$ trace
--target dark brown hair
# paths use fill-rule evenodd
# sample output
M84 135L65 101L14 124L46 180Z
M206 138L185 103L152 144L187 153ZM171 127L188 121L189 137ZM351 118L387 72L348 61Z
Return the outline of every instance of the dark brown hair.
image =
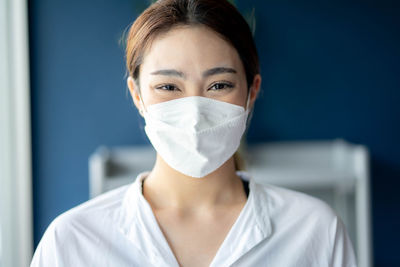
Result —
M252 84L254 76L260 72L258 56L250 28L245 20L233 5L225 0L159 0L146 9L135 21L130 28L126 42L126 65L130 76L138 80L140 69L143 59L144 54L155 38L160 34L164 33L177 26L188 25L204 25L216 32L236 49L243 64L245 71L248 88Z

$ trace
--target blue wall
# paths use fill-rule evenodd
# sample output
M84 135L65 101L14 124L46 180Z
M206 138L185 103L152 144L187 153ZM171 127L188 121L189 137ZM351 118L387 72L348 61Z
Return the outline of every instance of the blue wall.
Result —
M376 266L400 266L400 256L397 249L400 233L396 227L400 226L399 195L400 162L398 138L400 134L400 92L400 5L390 1L337 1L274 1L237 1L240 9L245 13L254 6L257 22L255 37L260 55L263 80L263 91L258 101L248 137L249 142L343 138L351 142L365 144L371 149L374 247ZM88 156L101 144L113 146L147 143L139 118L126 93L123 47L118 42L123 31L133 20L145 1L121 0L116 1L38 0L29 2L31 51L34 194L34 237L36 246L49 223L60 213L88 199Z
M124 51L119 43L122 33L135 17L136 9L133 1L109 1L105 0L85 1L38 0L30 2L29 10L30 18L30 36L32 103L33 153L34 239L36 245L50 221L62 212L88 199L88 157L101 144L113 146L146 142L145 134L141 131L138 122L139 116L136 112L127 93L125 78Z

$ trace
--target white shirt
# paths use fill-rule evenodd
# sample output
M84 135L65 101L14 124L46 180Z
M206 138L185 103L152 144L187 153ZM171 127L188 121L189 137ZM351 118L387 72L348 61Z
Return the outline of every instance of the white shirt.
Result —
M328 205L317 199L302 193L270 185L257 184L246 172L236 172L241 178L249 181L250 192L246 203L209 266L256 266L279 267L321 267L328 266L352 267L356 266L353 248L342 222ZM88 267L108 266L112 267L127 266L179 266L177 261L160 229L150 206L142 194L142 181L149 172L140 173L134 183L113 190L88 201L60 215L49 225L36 250L30 267L42 266L55 267L59 266Z

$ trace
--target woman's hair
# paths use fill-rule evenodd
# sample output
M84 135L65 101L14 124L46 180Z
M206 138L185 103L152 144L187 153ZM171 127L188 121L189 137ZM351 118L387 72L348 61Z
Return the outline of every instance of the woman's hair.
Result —
M141 66L144 54L151 45L152 41L159 35L168 31L177 26L194 25L201 25L209 28L218 34L235 48L239 55L244 67L246 75L247 87L251 86L254 76L260 72L258 55L251 31L246 21L232 4L225 0L159 0L147 8L135 21L130 28L126 42L126 65L130 76L138 81Z

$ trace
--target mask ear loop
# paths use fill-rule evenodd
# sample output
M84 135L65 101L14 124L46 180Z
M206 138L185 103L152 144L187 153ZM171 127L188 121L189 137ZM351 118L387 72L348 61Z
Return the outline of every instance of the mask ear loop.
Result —
M249 87L249 92L247 97L246 108L247 115L246 124L246 129L248 129L250 124L251 118L252 118L253 112L249 110L250 98L252 87Z
M147 111L142 98L141 95L140 90L139 93L139 98L141 103L142 109L140 111L143 115L144 110L145 111L147 112Z
M246 111L248 111L249 107L250 100L251 90L251 86L249 89L249 92L247 96L246 107Z
M139 109L140 114L145 115L143 114L145 110L147 113L147 110L145 106L142 98L140 89L138 83L137 84L136 80L134 80L136 87L138 91L139 98L141 105L142 106L140 110Z

